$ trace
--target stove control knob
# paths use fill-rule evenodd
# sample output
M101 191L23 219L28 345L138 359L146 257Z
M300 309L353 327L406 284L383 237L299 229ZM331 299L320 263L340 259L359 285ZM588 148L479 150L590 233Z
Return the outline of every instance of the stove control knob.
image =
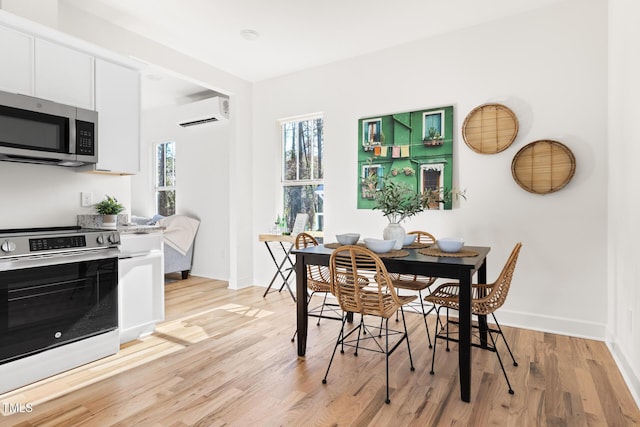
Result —
M5 240L0 247L1 247L2 251L5 252L9 253L15 251L16 247L16 245L13 241L9 240Z
M119 235L116 233L112 233L114 234L110 234L108 238L108 241L113 244L118 244L120 243L119 239Z
M97 239L97 243L102 245L103 243L104 245L105 240L103 235L101 234L99 235L98 235Z

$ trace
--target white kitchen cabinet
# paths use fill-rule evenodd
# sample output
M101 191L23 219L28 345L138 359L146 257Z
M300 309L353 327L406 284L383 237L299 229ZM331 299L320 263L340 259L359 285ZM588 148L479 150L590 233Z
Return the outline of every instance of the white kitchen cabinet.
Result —
M140 169L139 142L140 138L140 78L139 71L96 58L95 65L96 108L99 122L98 129L99 158L98 164L92 167L95 171L126 175L139 173Z
M162 244L162 232L144 234L121 234L121 254L118 265L119 282L118 286L119 302L119 321L120 343L131 341L152 333L155 329L156 323L164 319L164 274Z
M87 109L94 110L94 57L87 54L46 40L35 38L35 96L57 102Z
M0 26L0 58L2 58L2 64L0 72L0 90L13 93L18 93L28 95L33 95L33 73L34 37L11 29Z

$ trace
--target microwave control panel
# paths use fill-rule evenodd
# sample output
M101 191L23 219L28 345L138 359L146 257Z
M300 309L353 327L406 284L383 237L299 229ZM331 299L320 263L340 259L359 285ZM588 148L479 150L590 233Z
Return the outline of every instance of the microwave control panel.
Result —
M81 155L89 155L91 156L95 155L95 130L94 123L78 120L76 120L76 154Z

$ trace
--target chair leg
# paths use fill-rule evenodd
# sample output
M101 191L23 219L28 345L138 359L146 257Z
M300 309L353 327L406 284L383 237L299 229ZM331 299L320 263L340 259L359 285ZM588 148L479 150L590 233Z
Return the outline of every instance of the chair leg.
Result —
M446 338L447 336L446 343L446 351L448 352L450 351L449 342L449 309L450 308L446 307Z
M333 351L330 360L327 370L324 377L322 381L323 385L327 383L327 377L333 360L337 349L339 344L344 341L344 326L346 322L347 317L346 312L343 317L341 329ZM343 347L340 353L344 353Z
M496 318L494 313L492 313L492 316L500 334L512 359L513 363L513 366L518 366L518 364L503 333L501 328Z
M426 331L428 340L429 348L432 348L432 343L427 323L427 318L428 312L425 312L424 302L421 293L420 289L418 292L421 305L421 308Z
M402 306L400 309L402 316L403 323L404 329L404 338L406 339L408 351L410 362L410 369L411 371L415 371L415 369L413 363L412 357L409 340L407 326L406 328L406 323L403 308L402 310Z
M324 293L324 297L323 302L321 306L320 314L318 318L317 325L318 326L319 326L322 316L326 302L327 297L327 293Z
M359 325L358 328L358 334L356 346L354 355L357 356L358 356L358 351L361 333L363 329L364 330L366 335L366 328L364 328L364 316L361 316L361 320Z
M388 317L385 322L385 329L386 335L385 339L386 343L385 353L386 365L386 398L385 403L388 404L390 403L389 394L389 352L388 325Z
M439 333L438 330L438 325L442 326L442 322L440 321L440 317L439 313L441 307L436 308L436 323L434 331L433 351L432 354L432 361L430 374L434 376L434 364L436 351L437 343L437 338Z
M491 331L488 331L489 337L490 337L496 354L504 376L508 386L508 390L509 394L514 394L514 390L512 388L510 383L505 369L499 353L496 346L496 342Z

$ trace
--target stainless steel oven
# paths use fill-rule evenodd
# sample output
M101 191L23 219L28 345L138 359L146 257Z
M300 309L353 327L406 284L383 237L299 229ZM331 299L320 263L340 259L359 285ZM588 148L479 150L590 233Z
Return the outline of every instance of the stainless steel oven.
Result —
M47 353L55 350L64 351L71 345L78 350L90 352L90 348L81 349L84 340L95 342L103 335L111 340L115 333L117 343L118 313L118 249L119 237L117 232L81 229L76 226L51 229L7 230L0 231L0 377L11 374L3 371L17 362L22 366L34 357L48 357ZM69 368L65 366L61 368L52 367L56 372L48 373L45 377ZM102 349L94 360L104 356Z

